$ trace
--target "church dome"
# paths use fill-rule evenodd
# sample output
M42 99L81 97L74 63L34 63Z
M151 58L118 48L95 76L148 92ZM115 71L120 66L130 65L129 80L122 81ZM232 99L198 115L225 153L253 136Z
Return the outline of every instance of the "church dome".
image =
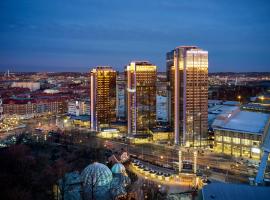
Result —
M116 165L115 163L111 169L112 173L115 174L120 174L121 173L122 174L126 172L124 165L120 163L116 163Z
M93 162L95 163L89 165L82 171L81 175L81 179L83 183L84 186L89 186L93 185L98 186L105 186L109 184L112 180L112 173L109 168L105 165L97 162Z

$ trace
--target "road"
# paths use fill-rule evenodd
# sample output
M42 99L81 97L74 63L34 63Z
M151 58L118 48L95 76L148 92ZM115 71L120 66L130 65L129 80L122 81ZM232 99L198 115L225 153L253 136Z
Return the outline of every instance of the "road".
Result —
M122 148L127 150L131 154L138 156L140 159L145 160L158 165L164 165L173 167L177 169L176 163L178 163L178 149L170 146L166 146L149 143L150 144L141 144L139 145L129 144L119 140L107 140L96 137L89 137L89 135L85 133L85 130L81 129L73 129L70 127L65 127L65 130L75 136L72 138L73 142L79 143L83 145L90 145L104 146L118 152ZM215 172L227 177L228 175L232 175L241 180L245 179L246 181L248 177L255 177L256 169L248 167L246 164L244 164L236 166L236 162L229 157L226 157L222 155L213 153L205 150L203 154L198 153L198 168L203 171ZM32 133L36 132L35 128L40 128L44 130L43 134L47 134L48 130L58 130L57 124L61 118L51 117L53 118L48 118L44 117L44 118L33 119L27 120L26 132ZM192 155L189 153L183 153L184 160L192 160Z

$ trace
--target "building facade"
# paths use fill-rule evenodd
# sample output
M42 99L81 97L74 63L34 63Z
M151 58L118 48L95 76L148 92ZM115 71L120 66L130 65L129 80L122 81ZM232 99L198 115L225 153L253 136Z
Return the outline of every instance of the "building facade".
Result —
M90 80L90 99L91 121L91 129L96 131L99 129L100 125L109 124L112 122L116 121L116 78L117 74L115 70L108 66L100 66L95 68L91 71Z
M21 118L29 118L36 117L49 114L63 114L67 112L67 104L65 100L63 99L55 98L57 99L34 99L28 98L30 99L11 99L4 102L3 107L3 112L4 116L8 117L14 115L18 116Z
M265 113L244 111L240 111L240 109L236 110L229 112L221 114L216 118L212 125L214 132L214 149L216 152L231 155L235 157L242 157L250 159L260 159L262 155L261 146L263 142L265 135L268 133L270 121L270 115Z
M206 140L208 127L207 123L208 111L207 103L208 99L208 52L195 46L180 46L167 53L166 58L167 74L169 85L168 89L169 93L169 119L172 126L173 124L175 134L174 143L178 145L179 144L185 146L199 146L204 145Z
M40 84L39 82L35 82L29 81L30 82L26 81L21 81L23 82L19 81L21 82L13 82L11 86L12 87L27 88L31 91L35 91L40 89Z
M166 123L168 122L168 101L168 93L167 86L168 88L167 76L162 74L159 74L157 78L157 84L156 82L157 87L156 106L156 118L157 122L161 122Z
M126 111L125 107L126 103L126 97L125 99L126 93L126 84L125 75L123 74L119 74L117 78L116 87L116 111L117 119L120 120L126 120Z
M157 71L157 67L149 62L145 61L136 61L130 63L125 69L127 84L127 102L126 109L128 120L127 118L128 124L128 134L131 135L137 134L139 132L143 132L148 131L155 125L156 119L156 85Z
M89 100L77 101L73 101L75 100L68 102L68 114L77 116L84 115L89 115L90 117L90 102Z

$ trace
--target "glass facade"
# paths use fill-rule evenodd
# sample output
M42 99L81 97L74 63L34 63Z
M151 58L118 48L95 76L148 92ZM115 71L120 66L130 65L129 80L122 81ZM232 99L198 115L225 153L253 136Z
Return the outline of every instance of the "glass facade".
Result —
M215 138L214 147L215 151L219 153L223 153L237 157L242 157L256 159L260 159L261 154L260 150L261 138L262 140L261 135L252 134L246 133L235 132L226 130L222 130L216 129L215 132ZM256 149L255 151L253 150Z
M127 110L126 112L128 116L128 133L131 134L147 131L155 125L156 119L156 87L157 71L157 67L149 62L143 61L132 62L127 66L125 71L126 75L127 85L127 107L126 105Z
M167 74L169 85L168 87L170 100L169 107L169 118L171 125L174 125L175 137L175 143L190 146L199 146L203 145L203 141L207 138L208 122L208 52L200 49L194 46L181 46L168 53L166 58L167 62Z
M103 67L98 67L92 70L91 73L91 86L90 90L91 104L91 126L92 130L97 130L100 124L109 124L112 122L116 121L116 76L117 74L115 70L114 70L110 67L105 66Z

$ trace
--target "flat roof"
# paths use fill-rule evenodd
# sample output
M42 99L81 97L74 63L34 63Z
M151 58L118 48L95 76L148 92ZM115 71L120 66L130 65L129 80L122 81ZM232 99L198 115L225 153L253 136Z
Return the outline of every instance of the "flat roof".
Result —
M203 200L252 200L269 199L270 189L270 187L253 186L241 184L236 184L216 183L212 183L205 186L204 186L202 190Z
M240 111L233 115L228 114L226 120L219 119L217 118L213 123L213 128L216 129L230 130L232 131L248 133L255 134L262 134L267 123L269 119L270 115L265 113L258 112Z
M237 106L238 105L239 107L240 103L239 101L226 101L222 103L224 104L222 105L226 105Z
M229 112L239 109L239 107L237 106L219 105L215 105L215 106L208 108L208 113L215 114L217 114Z

